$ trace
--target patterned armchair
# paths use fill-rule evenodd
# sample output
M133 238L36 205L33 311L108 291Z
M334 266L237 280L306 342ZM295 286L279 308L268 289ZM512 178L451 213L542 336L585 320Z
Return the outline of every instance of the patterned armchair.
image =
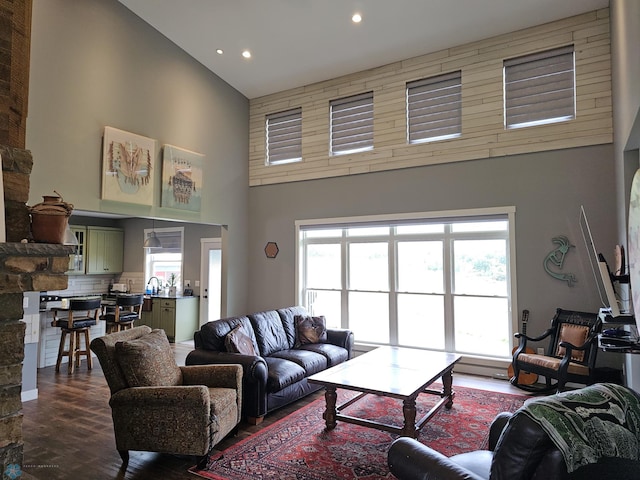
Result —
M242 367L238 365L228 365L178 366L164 330L152 330L147 326L140 326L94 339L91 343L91 349L98 357L111 392L109 403L112 409L116 446L125 464L128 464L129 450L148 451L198 456L202 462L216 444L231 432L236 430L241 418L242 390Z

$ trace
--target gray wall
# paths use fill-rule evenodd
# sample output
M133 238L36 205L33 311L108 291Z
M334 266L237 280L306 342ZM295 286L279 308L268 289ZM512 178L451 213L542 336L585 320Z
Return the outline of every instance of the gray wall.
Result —
M624 149L628 146L636 149L640 143L640 123L639 119L640 99L640 39L640 3L636 0L611 0L612 50L614 131L615 143Z
M294 221L304 219L414 212L452 210L514 205L516 209L517 279L517 302L519 310L528 308L531 313L528 330L531 335L546 329L557 307L595 312L601 306L597 298L596 288L578 222L580 204L585 206L598 247L612 263L614 245L620 241L615 234L615 184L612 145L606 145L532 154L521 155L363 175L250 188L250 262L251 266L250 291L250 310L255 311L294 303L295 245ZM543 259L556 247L550 239L558 235L566 235L575 246L567 256L563 271L574 273L579 281L573 288L551 277L543 270ZM263 249L268 241L277 241L280 251L276 259L266 259Z
M640 166L640 48L640 2L636 0L610 0L612 42L612 71L614 126L614 155L616 171L617 203L617 225L619 236L626 246L628 209L631 186L634 175ZM636 355L625 355L625 373L627 377L627 384L636 390L640 389L640 358ZM640 312L635 312L636 317Z
M626 239L629 197L633 176L640 165L638 151L640 144L640 48L640 3L636 0L612 0L610 9L612 30L612 83L614 122L614 148L616 175L618 209L617 207L618 230L621 236Z
M42 196L56 190L79 210L118 213L142 217L152 217L228 226L228 306L230 314L246 312L248 265L246 260L248 224L248 100L115 0L33 0L33 12L29 108L27 127L27 148L33 152L34 166L31 178L30 205L40 202ZM156 194L153 207L101 200L102 137L105 125L157 139L156 165L160 166L161 145L168 143L204 154L202 212L196 213L160 207L160 168L156 168L154 178Z

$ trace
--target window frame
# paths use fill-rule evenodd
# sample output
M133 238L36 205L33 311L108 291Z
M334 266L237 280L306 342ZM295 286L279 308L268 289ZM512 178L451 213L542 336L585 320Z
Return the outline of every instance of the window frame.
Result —
M508 130L575 120L577 114L575 49L573 44L503 60L503 106L504 128ZM520 110L519 116L525 116L522 121L509 121L514 117L516 109ZM552 82L545 82L544 79L549 79L553 76L556 79ZM562 102L570 102L570 106L562 105ZM548 98L543 101L539 100L543 96ZM520 95L509 95L519 91ZM526 77L527 72L535 73ZM546 90L545 85L551 87Z
M462 71L457 71L412 81L406 83L405 91L406 99L406 106L407 144L419 144L462 137ZM440 130L439 135L430 133Z
M302 160L302 107L297 107L292 109L275 113L265 115L265 165L270 166L301 162ZM273 129L279 141L276 141L270 133Z
M307 306L305 279L305 240L302 233L314 229L322 229L384 225L390 224L394 226L405 224L414 224L421 221L430 223L452 221L458 223L466 219L473 221L500 219L508 222L508 232L506 233L507 265L508 274L507 285L508 318L506 335L508 340L508 356L495 356L461 352L464 355L501 362L509 359L514 345L513 334L517 330L518 318L516 282L515 221L515 206L436 212L425 212L391 215L377 215L361 217L345 217L321 219L301 220L295 222L296 245L296 260L295 279L296 299L298 304ZM381 344L398 345L398 320L394 311L396 298L399 291L394 284L390 291L390 314L389 319L390 333L389 342ZM349 328L348 309L346 305L345 293L343 293L341 303L341 321L340 328ZM349 293L345 269L343 267L341 291ZM371 342L359 342L356 337L356 345L361 349L371 348ZM347 262L345 242L341 242L342 255L341 262ZM396 274L395 267L390 273L390 283ZM325 243L322 238L316 238L313 243ZM451 329L452 317L444 327ZM453 344L445 339L447 350ZM397 249L395 242L390 249ZM444 275L447 275L446 265Z
M148 256L157 254L166 253L180 254L179 269L177 283L177 292L181 292L184 275L184 227L169 227L165 228L144 228L144 238L147 238L153 230L162 242L163 234L172 233L179 233L180 239L180 248L167 248L163 247L157 248L144 248L144 255L143 259L144 267L144 281L148 282L153 275L153 270L151 267L152 259ZM159 279L159 281L164 280L164 283L159 283L158 287L161 289L165 287L167 279Z
M329 101L329 154L333 156L353 154L373 150L374 146L374 91L362 93ZM352 128L356 123L363 123L359 127ZM364 116L363 120L355 119L356 116ZM356 140L359 135L364 140ZM338 145L337 141L338 137L341 141ZM360 142L364 145L357 146Z

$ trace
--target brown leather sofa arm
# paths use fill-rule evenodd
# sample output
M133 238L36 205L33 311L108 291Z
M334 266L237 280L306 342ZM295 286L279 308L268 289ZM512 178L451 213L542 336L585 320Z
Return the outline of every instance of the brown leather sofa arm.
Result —
M327 343L328 343L345 348L348 352L348 357L349 359L353 358L354 335L351 330L343 329L327 329Z

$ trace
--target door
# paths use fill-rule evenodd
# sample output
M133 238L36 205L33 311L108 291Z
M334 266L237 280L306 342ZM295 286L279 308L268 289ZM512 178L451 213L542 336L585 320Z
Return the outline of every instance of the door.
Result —
M208 321L222 318L223 314L222 293L223 280L222 275L222 242L220 238L203 238L201 241L201 268L200 291L200 326Z

